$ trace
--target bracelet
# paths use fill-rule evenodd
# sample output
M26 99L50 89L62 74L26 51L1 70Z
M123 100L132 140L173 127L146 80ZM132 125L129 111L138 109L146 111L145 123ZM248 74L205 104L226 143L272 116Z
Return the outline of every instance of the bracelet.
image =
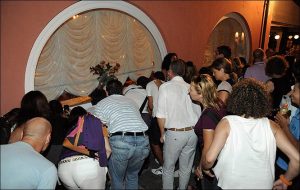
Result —
M280 179L284 184L288 186L292 185L292 181L288 181L285 177L284 175L280 175Z

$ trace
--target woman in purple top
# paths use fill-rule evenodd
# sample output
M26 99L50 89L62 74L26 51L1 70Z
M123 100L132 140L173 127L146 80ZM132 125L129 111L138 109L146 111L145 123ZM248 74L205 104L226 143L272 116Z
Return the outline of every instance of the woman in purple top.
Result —
M107 169L107 160L111 152L111 149L109 145L107 128L103 127L102 123L99 119L88 113L80 106L71 111L70 118L73 114L72 113L73 110L78 111L78 119L76 116L73 120L77 122L68 134L63 143L64 148L60 156L61 159L58 165L58 175L64 186L68 189L105 189ZM78 108L82 108L82 112ZM80 111L83 115L80 115Z
M201 170L201 162L205 155L213 139L214 133L215 127L216 129L217 124L222 117L226 115L226 111L224 103L218 98L218 93L215 84L213 80L208 74L203 74L199 76L192 79L190 87L190 95L193 100L201 103L204 109L194 129L197 136L199 140L200 146L202 149L201 159L196 169L195 170L195 174L199 179L203 179L202 184L205 189L217 189L217 182L213 175L211 171L207 170ZM203 173L205 177L209 178L204 178Z

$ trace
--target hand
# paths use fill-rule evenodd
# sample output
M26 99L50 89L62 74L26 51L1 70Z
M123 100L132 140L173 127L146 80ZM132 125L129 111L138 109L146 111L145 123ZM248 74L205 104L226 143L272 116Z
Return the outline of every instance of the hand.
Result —
M274 90L274 83L272 81L268 80L265 84L266 86L267 92L272 93Z
M278 180L274 182L273 187L272 189L275 190L286 190L287 189L287 185L283 183L279 178Z
M195 168L194 173L197 177L198 182L200 179L203 179L203 174L201 168L201 166L200 168L199 166Z
M89 150L89 157L99 160L99 157L98 152L97 152L93 150Z
M163 134L162 136L161 134L160 141L162 143L164 143L165 139L165 134Z
M212 177L212 178L216 176L213 174L212 174L211 170L204 170L203 168L202 172L210 177Z
M275 117L275 122L280 125L281 128L284 129L286 128L287 129L289 125L289 118L287 118L280 113L278 112Z

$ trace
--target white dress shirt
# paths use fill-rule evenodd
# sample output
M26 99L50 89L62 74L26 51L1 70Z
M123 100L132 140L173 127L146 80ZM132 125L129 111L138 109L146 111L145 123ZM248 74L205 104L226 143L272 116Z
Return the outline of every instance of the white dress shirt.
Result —
M190 85L184 81L182 77L176 76L171 80L161 85L159 89L158 103L158 107L156 115L157 118L164 118L166 119L164 128L183 128L193 126L195 125L199 118L201 113L201 108L198 104L194 104L191 99L189 95L189 89Z
M144 101L147 96L147 91L140 86L136 85L132 84L134 85L129 85L128 87L124 88L123 92L124 96L129 98L135 102L139 108L141 107ZM148 106L147 101L143 109L142 113L148 113Z
M151 96L153 100L153 104L152 117L156 117L157 109L158 99L158 95L159 89L157 85L156 85L154 80L150 82L149 82L146 87L147 95L148 97Z

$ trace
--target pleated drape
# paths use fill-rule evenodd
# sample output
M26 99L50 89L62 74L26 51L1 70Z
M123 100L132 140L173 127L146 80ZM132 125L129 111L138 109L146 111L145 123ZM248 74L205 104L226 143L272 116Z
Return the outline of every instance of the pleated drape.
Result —
M61 26L50 38L43 49L38 61L35 74L35 90L41 90L47 97L49 101L58 97L65 91L78 96L85 96L91 93L98 85L97 76L91 74L89 68L103 61L109 62L113 65L118 62L121 66L119 71L116 75L120 81L124 82L128 76L135 80L139 76L143 75L148 77L152 71L159 70L162 59L155 41L150 32L137 20L126 14L117 11L101 9L87 12L70 19Z

